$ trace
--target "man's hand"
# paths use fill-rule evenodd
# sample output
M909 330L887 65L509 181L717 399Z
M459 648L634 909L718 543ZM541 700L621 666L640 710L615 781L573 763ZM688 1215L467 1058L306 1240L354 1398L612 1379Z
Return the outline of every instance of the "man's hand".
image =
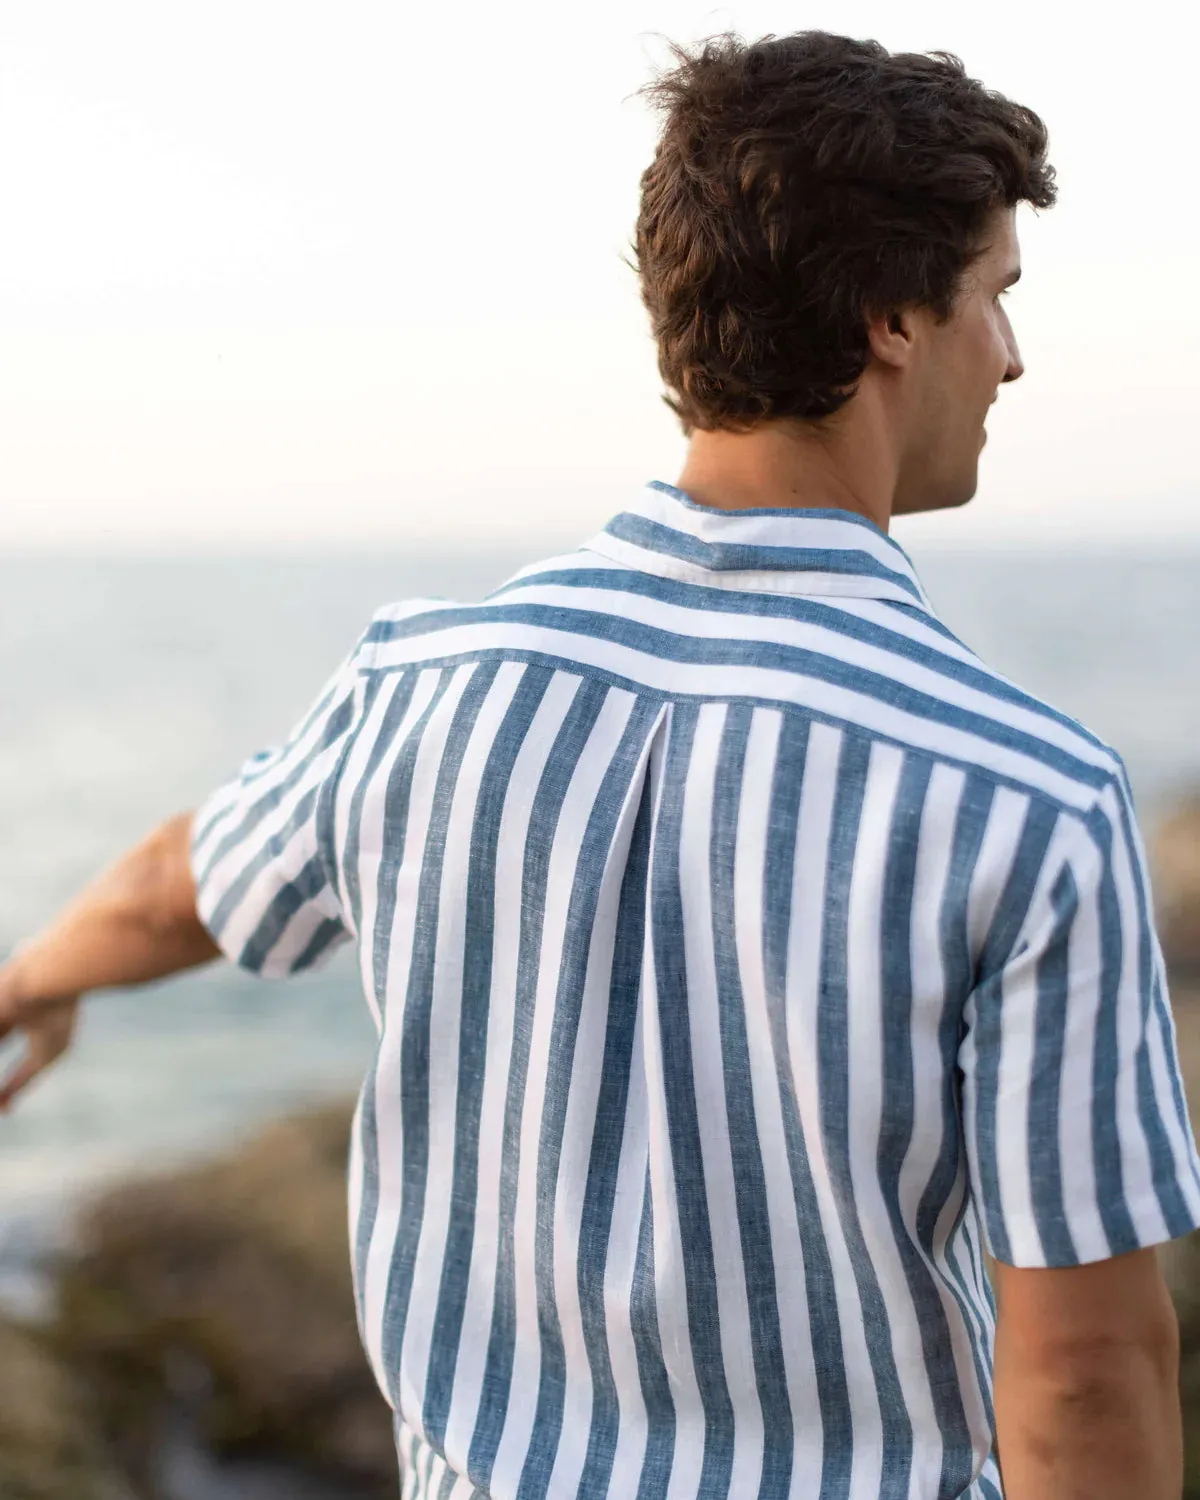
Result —
M23 1032L27 1049L14 1071L0 1083L0 1111L7 1111L16 1095L47 1067L66 1051L72 1039L78 1013L79 997L72 997L39 1003L24 996L21 988L19 955L0 969L0 1043L16 1031Z
M995 1403L998 1449L1006 1500L1180 1500L1182 1447L1178 1379L1178 1327L1153 1250L1144 1250L1089 1265L1059 1269L1016 1269L998 1263L995 1268L999 1307L995 1363Z
M24 1033L26 1053L8 1078L0 1081L0 1109L7 1110L18 1093L66 1050L72 1038L81 995L93 989L135 986L215 959L220 952L199 920L189 858L192 815L186 812L166 822L104 873L41 934L20 947L0 970L0 1041L16 1032Z

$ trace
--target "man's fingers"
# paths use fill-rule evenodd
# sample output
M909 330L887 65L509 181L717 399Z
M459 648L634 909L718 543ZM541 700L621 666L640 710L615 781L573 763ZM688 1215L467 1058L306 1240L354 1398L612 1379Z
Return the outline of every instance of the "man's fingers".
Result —
M41 1072L45 1062L36 1059L30 1050L21 1060L16 1068L0 1086L0 1112L7 1112L16 1096Z
M7 1028L25 1032L27 1049L12 1072L0 1084L0 1112L6 1112L17 1095L47 1067L61 1056L70 1045L77 1015L77 1001L72 1000L57 1003L34 1020L19 1020Z

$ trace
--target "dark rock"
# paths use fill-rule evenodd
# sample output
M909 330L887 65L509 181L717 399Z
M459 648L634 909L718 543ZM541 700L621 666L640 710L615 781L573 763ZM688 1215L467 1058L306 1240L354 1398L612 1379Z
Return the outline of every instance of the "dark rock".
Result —
M136 1500L133 1492L119 1473L90 1418L89 1405L79 1382L35 1331L0 1321L0 1495L5 1500Z
M398 1479L390 1416L366 1364L355 1324L346 1231L345 1173L351 1107L339 1105L282 1122L216 1163L109 1190L80 1216L75 1247L55 1268L56 1304L50 1334L56 1348L87 1381L102 1431L140 1485L152 1486L163 1432L182 1403L193 1411L200 1442L218 1456L283 1459L338 1479L347 1493L394 1498Z

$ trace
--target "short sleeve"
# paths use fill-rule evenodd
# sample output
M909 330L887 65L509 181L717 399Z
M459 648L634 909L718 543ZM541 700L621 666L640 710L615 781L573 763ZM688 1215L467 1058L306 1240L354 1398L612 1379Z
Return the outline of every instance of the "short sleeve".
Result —
M225 955L244 969L268 977L282 977L319 965L354 935L339 897L327 824L334 784L361 705L365 646L361 640L326 684L312 708L280 746L259 752L244 764L238 776L212 794L197 811L192 827L191 860L199 917Z
M1187 1112L1161 950L1156 936L1144 852L1124 774L1113 777L1088 814L1059 813L1006 952L985 957L966 1008L960 1054L964 1132L971 1188L988 1248L998 1261L1019 1267L1066 1266L1101 1260L1184 1235L1200 1225L1200 1167Z

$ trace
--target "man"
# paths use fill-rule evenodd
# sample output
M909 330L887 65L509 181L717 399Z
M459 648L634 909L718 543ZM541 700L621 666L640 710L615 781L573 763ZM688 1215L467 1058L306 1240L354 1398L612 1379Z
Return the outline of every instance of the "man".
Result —
M3 1022L29 1039L6 1101L66 1046L82 992L159 977L223 953L261 974L290 975L353 940L380 1041L355 1117L350 1238L366 1353L396 1414L408 1496L969 1497L1016 1500L1166 1500L1181 1487L1176 1330L1151 1247L1200 1223L1200 1189L1137 829L1122 761L1084 729L991 673L939 621L888 525L894 514L962 505L974 494L988 405L1023 369L1002 296L1020 273L1015 207L1055 201L1042 121L968 78L952 56L890 55L876 44L813 32L748 45L726 36L685 55L652 89L665 126L643 186L636 253L669 398L692 441L678 485L650 484L585 548L526 570L478 607L415 602L383 608L288 742L255 758L197 814L169 821L13 959L0 979Z

